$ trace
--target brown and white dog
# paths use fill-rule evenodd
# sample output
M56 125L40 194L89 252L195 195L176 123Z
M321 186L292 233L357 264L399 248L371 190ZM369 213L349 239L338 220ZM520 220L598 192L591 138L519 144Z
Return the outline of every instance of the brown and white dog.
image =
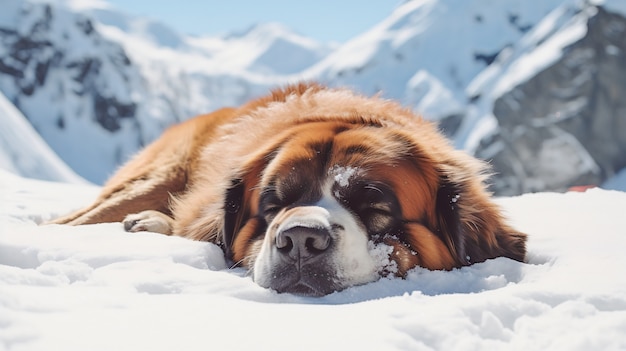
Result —
M173 126L119 170L105 185L100 195L92 205L53 222L73 225L122 221L128 232L150 231L213 242L222 247L228 259L249 269L255 283L277 291L318 296L378 279L382 275L391 273L401 276L415 266L447 270L500 256L524 261L526 236L508 226L485 188L483 163L452 147L433 125L393 102L360 96L347 90L326 88L315 84L300 84L283 89L238 108L226 108Z

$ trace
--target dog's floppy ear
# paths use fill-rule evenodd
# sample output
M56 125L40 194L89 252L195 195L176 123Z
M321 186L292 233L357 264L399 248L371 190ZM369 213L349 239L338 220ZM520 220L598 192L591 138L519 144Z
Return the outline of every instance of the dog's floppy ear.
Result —
M232 259L232 245L236 235L245 219L249 216L247 206L244 206L245 185L243 179L233 179L231 182L231 186L227 189L224 201L224 216L222 236L223 249L227 258Z
M234 173L234 177L230 180L230 184L223 196L222 221L221 240L226 258L234 260L241 260L245 253L247 243L257 235L259 230L262 230L256 217L258 209L257 208L260 194L259 187L260 178L267 161L267 157L254 157L250 163L243 166L239 171Z
M219 213L223 216L220 240L227 259L235 261L235 264L240 264L245 257L248 245L264 229L261 222L257 216L260 193L260 182L268 163L272 160L272 156L282 143L276 143L265 147L246 157L247 161L242 162L237 169L230 173L230 184L223 195L222 211Z
M525 244L526 240L526 235L515 230L505 224L499 208L493 203L479 178L473 176L463 177L464 169L457 169L455 174L450 173L442 175L436 198L436 208L437 228L435 232L445 243L460 267L461 266L484 261L488 259L503 256L519 261L524 261L526 252Z

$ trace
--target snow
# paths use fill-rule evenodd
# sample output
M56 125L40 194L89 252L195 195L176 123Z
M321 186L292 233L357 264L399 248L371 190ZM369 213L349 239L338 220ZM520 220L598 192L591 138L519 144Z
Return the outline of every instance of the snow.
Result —
M392 254L394 249L393 246L380 242L376 242L373 240L368 241L368 252L370 256L374 258L375 262L377 262L377 272L382 275L386 276L390 274L396 274L398 270L397 262L390 259L390 255Z
M333 167L328 170L329 174L333 175L335 182L339 184L342 187L348 187L350 183L349 182L350 178L354 176L358 172L358 168L352 167L350 166L346 167L338 165L334 165Z
M257 25L241 33L227 35L222 37L214 36L197 37L184 35L159 22L126 14L111 8L94 8L87 12L97 20L98 29L109 39L122 44L131 57L134 63L139 63L143 67L160 64L172 69L203 75L220 75L231 74L247 80L270 79L276 75L287 75L304 70L324 57L330 51L331 45L322 44L293 32L290 28L278 23L266 23ZM145 76L152 78L153 73Z
M408 106L412 106L414 111L428 119L434 120L440 117L449 116L462 113L465 107L463 104L454 98L452 92L445 87L437 78L431 75L426 70L420 70L408 81L405 102Z
M454 2L434 0L404 1L384 20L364 33L347 42L303 74L306 77L354 87L368 94L381 92L386 96L416 105L423 104L429 107L428 116L445 117L434 112L449 113L447 106L450 100L465 104L465 87L489 64L482 58L494 55L522 38L527 29L521 27L534 25L547 14L566 0L547 0L530 4L525 1L496 1L484 0L468 2ZM423 77L412 78L421 71L427 72L437 84L429 83L434 89L444 90L447 96L438 107L427 101L416 101L412 91ZM423 98L429 99L428 94L422 94Z
M279 294L255 285L242 269L227 269L222 253L215 245L149 233L125 233L120 223L73 227L37 224L91 202L99 187L38 181L0 172L0 350L126 350L149 349L314 350L325 349L404 350L504 349L517 350L616 350L626 348L626 276L622 271L625 266L626 224L626 193L596 189L581 193L544 193L497 199L516 228L529 234L529 263L521 263L501 258L451 271L411 270L406 280L391 277L319 298Z
M26 119L1 92L0 94L0 168L23 176L56 181L77 183L86 182L70 169L50 148Z
M526 36L520 42L520 47L516 48L519 56L511 55L505 64L494 65L483 72L484 76L505 77L505 79L499 78L491 92L495 97L500 96L532 77L542 70L558 60L562 55L563 48L580 39L586 34L586 23L589 17L593 16L595 9L591 8L576 16L572 16L573 10L569 4L565 3L547 16ZM472 83L468 88L470 95L474 94L475 87ZM482 82L483 77L477 77L476 82Z

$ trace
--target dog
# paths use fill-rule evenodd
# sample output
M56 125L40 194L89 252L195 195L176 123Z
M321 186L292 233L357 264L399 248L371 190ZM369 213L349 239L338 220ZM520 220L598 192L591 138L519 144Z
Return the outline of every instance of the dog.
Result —
M92 205L54 221L59 224L77 225L121 221L127 232L149 231L216 243L233 265L246 267L256 284L276 291L311 296L321 296L353 286L368 283L390 274L402 277L417 266L432 270L449 270L501 256L524 262L526 252L526 235L508 226L485 186L487 165L461 151L455 150L435 125L394 102L377 97L366 97L346 89L330 88L311 83L302 83L274 90L268 95L236 108L226 108L190 119L167 129L161 137L141 151L113 175Z

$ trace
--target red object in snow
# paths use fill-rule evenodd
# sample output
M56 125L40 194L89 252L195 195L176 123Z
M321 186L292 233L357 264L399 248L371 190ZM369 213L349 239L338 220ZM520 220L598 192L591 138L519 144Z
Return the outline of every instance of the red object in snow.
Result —
M573 192L584 192L590 189L598 187L595 185L576 185L578 186L573 186L568 189L568 191Z

